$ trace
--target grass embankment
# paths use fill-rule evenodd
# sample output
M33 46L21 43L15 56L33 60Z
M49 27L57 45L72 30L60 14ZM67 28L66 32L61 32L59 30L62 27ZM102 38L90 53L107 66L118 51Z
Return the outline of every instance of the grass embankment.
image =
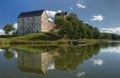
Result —
M4 38L0 38L0 44L69 44L70 42L70 40L61 38L57 35L56 34L44 33L31 33L33 34L29 34L17 37L12 37ZM88 44L92 44L97 43L101 40L89 39L81 39L77 41L85 41L87 45Z
M103 40L97 39L85 39L86 43L89 44L94 44L103 42Z
M9 38L0 38L0 44L9 44L11 41Z
M63 39L58 36L54 34L44 33L32 33L34 34L29 34L17 37L12 37L4 38L0 38L0 44L67 44L70 42L66 39Z

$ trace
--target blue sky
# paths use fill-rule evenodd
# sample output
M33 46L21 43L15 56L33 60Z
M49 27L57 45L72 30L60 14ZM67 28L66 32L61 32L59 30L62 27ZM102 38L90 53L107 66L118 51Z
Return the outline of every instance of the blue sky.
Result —
M9 23L15 25L13 24L17 23L17 16L22 12L37 10L39 10L44 9L48 11L48 15L51 17L53 17L56 12L61 11L66 11L72 13L70 12L76 13L81 20L99 28L100 28L101 31L117 33L119 34L120 32L120 0L0 0L0 29L2 29L3 28L5 24Z

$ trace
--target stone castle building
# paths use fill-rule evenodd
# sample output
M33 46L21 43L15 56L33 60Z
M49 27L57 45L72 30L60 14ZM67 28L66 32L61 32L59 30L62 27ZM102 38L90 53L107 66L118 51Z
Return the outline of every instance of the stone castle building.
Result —
M55 26L55 24L49 21L48 18L47 14L45 10L38 10L36 11L24 12L19 15L18 18L18 30L17 31L18 35L22 35L31 33L40 32L50 32Z

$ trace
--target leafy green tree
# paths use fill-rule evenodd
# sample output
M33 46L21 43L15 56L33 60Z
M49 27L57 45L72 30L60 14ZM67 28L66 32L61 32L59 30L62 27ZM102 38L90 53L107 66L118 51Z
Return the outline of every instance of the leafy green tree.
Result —
M67 21L69 21L71 24L73 28L73 30L71 36L72 39L76 39L85 38L86 36L86 27L84 23L82 22L84 21L79 20L79 19L76 14L72 13L70 14L66 17Z
M17 31L15 32L13 32L12 35L14 36L18 36Z
M6 34L10 35L10 32L16 29L10 24L6 24L4 28L3 28Z
M111 37L113 40L117 40L120 39L120 35L114 34L110 34L113 36Z
M93 38L95 39L99 39L100 37L100 33L98 28L96 27L94 27L93 30Z
M112 39L112 35L109 33L100 33L100 39Z
M120 40L120 35L111 33L100 33L100 39L109 39L116 40Z
M88 24L86 24L87 28L87 39L93 39L93 26L92 26Z
M58 31L58 33L61 37L65 37L71 39L84 39L88 38L89 39L94 39L92 38L97 39L99 39L100 35L99 29L96 27L94 27L90 25L85 23L78 18L76 14L72 13L70 14L65 18L61 16L56 16L55 19L55 23L57 27Z
M58 16L56 17L55 18L55 23L56 25L58 30L58 34L62 37L64 37L66 35L67 31L66 28L67 30L67 26L69 26L69 22L68 24L67 20L66 20L62 17Z
M82 21L80 26L78 26L82 29L80 30L82 34L82 38L87 38L87 27Z

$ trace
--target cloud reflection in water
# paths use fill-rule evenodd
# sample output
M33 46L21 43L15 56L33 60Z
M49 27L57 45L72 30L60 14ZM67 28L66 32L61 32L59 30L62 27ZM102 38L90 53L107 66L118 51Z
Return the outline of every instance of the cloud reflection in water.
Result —
M116 47L110 47L101 49L100 52L109 53L120 53L120 46Z
M103 65L103 60L101 59L93 59L92 62L93 60L93 65L98 65L99 66Z
M77 75L77 77L80 77L85 75L87 73L85 72L79 72Z
M0 52L3 52L3 49L0 49Z

